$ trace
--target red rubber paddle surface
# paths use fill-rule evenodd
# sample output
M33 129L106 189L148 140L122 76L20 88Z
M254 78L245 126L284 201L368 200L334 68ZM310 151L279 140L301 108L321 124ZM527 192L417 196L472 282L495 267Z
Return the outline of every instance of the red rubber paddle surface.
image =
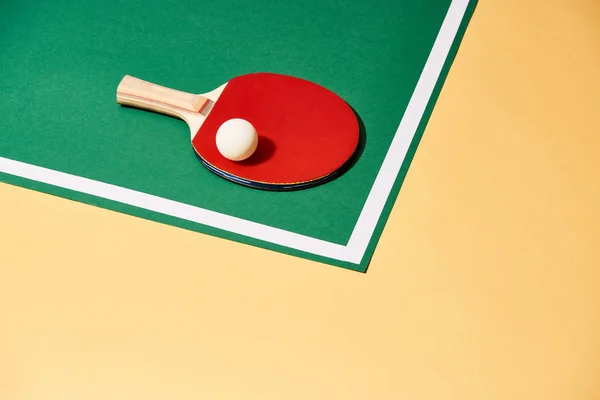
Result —
M256 73L239 76L230 80L192 142L193 148L204 161L221 171L249 181L278 185L288 185L314 181L333 174L350 159L357 147L359 140L359 128L357 118L348 104L333 92L312 82L290 76L267 73ZM239 162L231 161L222 156L217 149L215 139L218 128L226 121L233 118L241 118L247 120L256 128L259 138L257 150L249 159Z

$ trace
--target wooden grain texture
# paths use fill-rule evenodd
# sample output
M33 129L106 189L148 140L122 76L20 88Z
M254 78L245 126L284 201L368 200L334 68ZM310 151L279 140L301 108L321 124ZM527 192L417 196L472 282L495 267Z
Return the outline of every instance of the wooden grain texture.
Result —
M121 81L117 89L117 101L119 104L157 112L185 119L190 117L190 113L200 113L209 101L207 98L196 94L192 94L162 86L133 77L127 74Z
M600 250L600 191L597 172L600 168L600 114L596 111L600 89L600 4L595 0L481 0L367 274L356 273L147 221L12 186L0 185L0 392L1 400L129 399L373 400L597 400L600 396Z

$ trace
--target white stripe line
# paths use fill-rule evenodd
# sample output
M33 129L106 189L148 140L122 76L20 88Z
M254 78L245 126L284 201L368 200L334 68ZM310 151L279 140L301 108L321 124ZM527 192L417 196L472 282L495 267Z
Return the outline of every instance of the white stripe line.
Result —
M412 140L420 123L469 4L469 0L453 0L449 9L410 101L347 245L341 245L306 236L179 202L105 183L33 165L0 157L0 172L107 199L220 229L241 235L325 257L359 264L363 258Z
M239 234L314 254L337 259L345 261L345 246L328 242L235 217L179 202L105 183L57 171L29 164L0 157L0 171L9 174L107 199L134 206Z
M396 133L356 224L347 246L349 252L348 257L351 262L359 264L365 253L407 153L430 100L442 70L469 4L469 0L454 0L451 4L427 61Z

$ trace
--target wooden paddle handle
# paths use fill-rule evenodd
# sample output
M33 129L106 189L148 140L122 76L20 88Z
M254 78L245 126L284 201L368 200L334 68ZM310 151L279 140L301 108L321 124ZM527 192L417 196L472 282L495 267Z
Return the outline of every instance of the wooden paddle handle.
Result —
M122 105L130 106L183 118L185 114L190 112L197 113L201 112L209 100L202 96L188 93L168 88L126 75L121 81L117 89L117 102Z

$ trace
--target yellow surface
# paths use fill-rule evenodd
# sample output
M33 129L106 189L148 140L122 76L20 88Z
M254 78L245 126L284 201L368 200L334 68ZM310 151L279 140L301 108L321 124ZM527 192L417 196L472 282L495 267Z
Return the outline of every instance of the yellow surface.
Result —
M561 1L481 0L367 275L360 274L173 228L10 186L0 184L0 398L4 400L95 399L407 399L513 400L600 399L600 100L600 4L595 0Z

